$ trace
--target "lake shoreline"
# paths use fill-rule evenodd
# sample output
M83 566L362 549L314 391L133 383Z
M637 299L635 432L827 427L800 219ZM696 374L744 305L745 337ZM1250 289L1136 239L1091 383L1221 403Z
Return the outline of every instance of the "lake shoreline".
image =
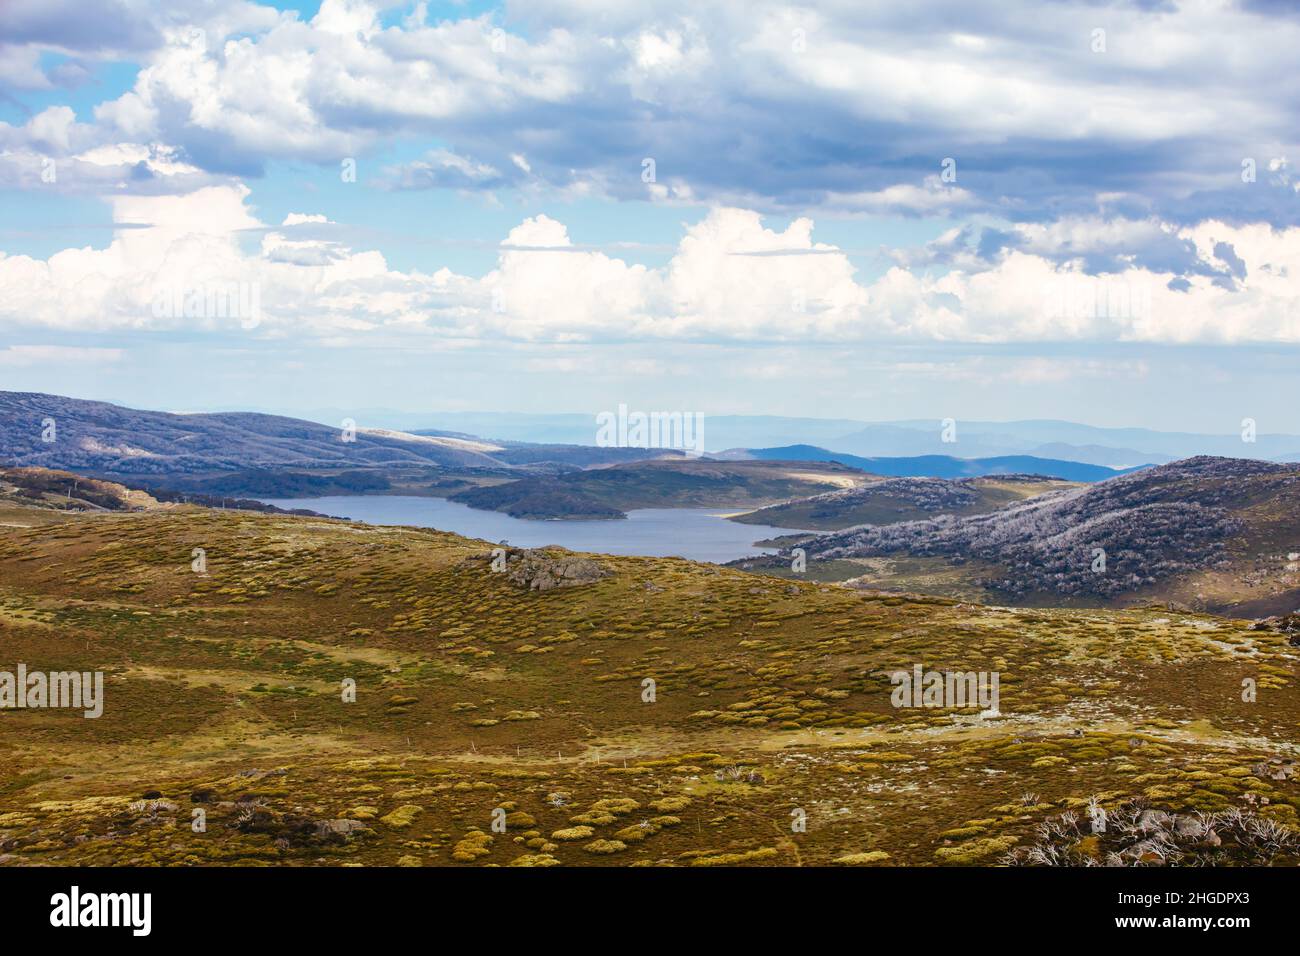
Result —
M307 498L258 498L262 503L289 510L300 508L361 523L433 528L488 542L508 542L511 547L557 546L580 552L649 557L678 557L715 564L768 555L776 550L755 543L792 532L788 529L730 522L727 510L712 508L632 509L622 519L596 518L521 519L496 511L477 509L445 498L391 495L350 495Z

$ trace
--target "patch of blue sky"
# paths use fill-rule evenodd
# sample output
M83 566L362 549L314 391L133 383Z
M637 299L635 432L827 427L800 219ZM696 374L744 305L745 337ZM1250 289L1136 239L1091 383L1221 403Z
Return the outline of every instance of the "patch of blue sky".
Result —
M107 203L98 198L61 194L51 190L47 194L36 191L7 189L0 191L0 250L9 255L25 255L43 260L64 249L87 247L102 248L111 241L113 226L111 211Z
M609 256L653 267L665 265L681 238L686 224L695 223L708 212L703 206L684 206L632 201L614 202L599 198L558 199L552 194L536 196L511 188L488 192L439 188L402 190L385 188L385 168L419 159L438 144L425 140L403 143L357 158L357 182L344 181L341 164L271 163L261 178L246 180L257 216L269 226L279 225L291 213L324 215L339 225L333 235L354 249L378 249L394 269L430 271L445 267L460 274L480 276L495 267L501 246L511 231L527 218L546 215L566 225L573 245L598 247Z
M33 116L51 107L64 106L71 108L80 122L92 122L94 109L98 104L117 98L132 88L139 70L139 64L131 62L106 62L97 64L81 61L91 74L82 82L72 87L54 84L47 90L23 90L9 89L0 93L0 119L12 125L23 125ZM72 62L73 58L64 54L46 51L40 55L40 66L47 75L56 74L60 66Z

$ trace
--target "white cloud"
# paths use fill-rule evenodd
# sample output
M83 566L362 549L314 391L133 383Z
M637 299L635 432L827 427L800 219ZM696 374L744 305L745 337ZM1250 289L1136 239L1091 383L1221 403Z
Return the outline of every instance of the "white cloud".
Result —
M438 187L459 188L469 188L504 183L501 172L489 164L461 156L447 149L436 149L431 151L422 159L386 169L387 186L405 189ZM512 156L512 164L523 171L527 172L527 163L521 164L518 158Z
M17 329L240 329L257 335L384 343L405 337L539 342L690 341L782 342L935 341L1300 342L1300 228L1242 227L1211 220L1181 231L1157 224L1060 223L1025 233L1034 250L1014 249L990 265L973 261L938 275L896 266L872 282L861 281L848 254L813 237L813 221L799 217L783 229L768 229L755 211L720 207L687 228L669 261L657 269L573 244L563 223L544 215L526 219L505 236L496 266L484 276L394 270L377 250L355 250L329 237L334 225L317 213L290 213L279 228L266 226L248 211L246 186L210 186L185 196L119 196L111 203L118 228L107 248L67 248L46 260L0 254L0 325ZM1132 235L1167 234L1184 244L1204 267L1169 287L1176 274L1134 266L1090 277L1073 258L1060 264L1046 253L1111 245ZM255 289L261 313L252 325L214 308L157 309L159 288L235 289ZM1221 281L1230 266L1236 280Z
M77 122L75 113L67 106L52 106L37 114L20 127L0 122L0 180L7 186L50 192L101 195L120 193L185 193L207 183L230 181L213 175L184 160L176 147L157 142L135 142L105 139L101 130L92 125Z
M848 211L878 214L895 213L925 215L951 215L965 207L975 205L975 199L968 191L956 185L943 185L939 175L931 175L924 178L920 186L905 183L889 186L879 190L848 193L836 192L830 194L822 202L824 207Z
M580 56L569 35L559 32L528 42L506 33L494 42L493 26L487 17L441 22L431 27L409 20L404 27L379 28L377 5L360 0L326 0L310 23L285 18L256 35L225 39L211 32L198 37L186 27L168 31L166 43L140 73L132 91L95 109L98 122L125 138L176 137L198 152L215 135L223 138L223 149L253 158L292 157L327 162L353 155L386 134L413 125L457 118L480 119L520 103L564 100L580 92Z
M288 213L282 223L283 226L291 226L307 224L327 224L331 222L328 218L322 214Z

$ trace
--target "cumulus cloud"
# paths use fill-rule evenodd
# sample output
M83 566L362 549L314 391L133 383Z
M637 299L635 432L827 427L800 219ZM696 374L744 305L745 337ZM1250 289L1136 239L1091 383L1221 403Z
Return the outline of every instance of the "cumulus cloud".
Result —
M112 194L173 194L189 192L208 184L233 181L228 177L211 174L183 158L181 149L161 142L130 142L104 138L103 131L92 125L78 122L72 109L66 106L52 106L31 117L27 122L18 126L0 122L0 180L8 187L53 193L101 196Z
M1300 229L1211 221L1170 231L1202 268L1175 273L1137 264L1091 276L1078 260L1051 253L1090 249L1096 229L1086 224L1021 232L1022 245L991 262L977 259L940 271L895 266L873 281L861 280L846 252L814 238L813 220L799 217L782 229L768 228L757 211L719 207L686 228L667 264L654 268L573 244L563 223L544 215L527 218L503 237L495 267L482 276L393 269L379 251L355 249L331 237L332 223L317 213L290 213L279 226L266 226L247 208L248 189L242 186L209 186L184 196L118 196L112 202L118 229L106 248L66 249L44 260L18 255L0 256L0 325L10 329L106 330L129 329L239 330L246 334L336 343L391 343L405 338L569 343L656 341L763 343L896 341L937 342L1300 342L1300 292L1292 278L1300 268ZM1139 234L1163 234L1165 227L1138 224Z
M244 0L169 0L165 5L132 0L99 0L93 4L75 0L6 0L0 7L0 81L16 89L40 90L79 85L92 77L88 65L109 61L145 58L161 47L167 29L199 30L223 36L242 31L267 29L283 16L272 8Z

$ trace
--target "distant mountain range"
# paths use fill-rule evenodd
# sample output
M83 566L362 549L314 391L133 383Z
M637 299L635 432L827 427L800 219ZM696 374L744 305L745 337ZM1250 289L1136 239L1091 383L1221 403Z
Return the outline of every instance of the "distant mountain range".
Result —
M955 444L944 442L939 418L874 422L845 418L828 419L761 415L705 415L705 446L711 453L733 448L762 448L807 444L865 457L914 457L926 455L949 455L966 459L1020 455L1101 465L1120 469L1203 455L1282 461L1300 461L1300 435L1259 432L1254 442L1242 441L1238 420L1226 422L1222 433L1169 432L1145 428L1107 428L1059 420L1027 420L1000 422L957 420ZM596 431L594 414L561 413L557 414L445 412L414 413L382 409L353 410L323 409L300 413L313 420L334 424L346 416L368 425L425 434L476 435L500 443L512 442L594 445Z
M724 453L724 457L741 459L827 461L839 462L873 474L891 477L920 477L961 478L997 475L1037 475L1077 482L1097 482L1126 472L1107 467L1070 461L1048 459L1022 455L974 459L965 459L944 455L929 455L910 457L862 457L808 445L793 445L775 448L737 449Z
M338 425L255 412L176 413L128 409L112 404L36 393L0 392L0 463L61 469L196 493L283 497L308 491L455 495L478 506L512 508L507 499L529 493L528 510L543 502L533 492L553 492L558 515L625 509L637 496L585 498L577 486L606 487L587 479L510 492L475 492L476 487L519 479L558 479L572 473L654 460L681 460L682 452L664 449L597 447L593 416L490 413L405 415L405 422L429 426L404 432L381 410L338 419ZM1212 451L1223 457L1283 460L1300 459L1300 437L1261 434L1253 444L1232 436L1101 428L1060 421L957 422L954 442L944 442L938 422L922 420L870 424L848 419L785 418L770 416L714 416L705 421L705 443L712 461L799 461L837 463L882 477L965 478L1016 474L1039 475L1072 482L1097 482L1142 467ZM665 490L662 473L648 477L646 487ZM780 443L755 441L774 436L792 439Z
M1258 433L1252 441L1243 441L1240 431L1223 434L1165 432L1142 428L1105 428L1057 420L1027 420L1008 422L959 421L956 426L957 447L961 456L969 458L1014 454L1024 454L1120 467L1162 463L1201 455L1268 460L1294 460L1300 457L1300 436ZM843 436L830 445L837 450L867 455L953 453L953 446L943 444L940 423L930 420L912 420L868 426L854 435Z
M1160 431L1146 428L1107 428L1057 420L1030 420L1007 422L957 421L955 443L944 442L939 419L883 422L767 416L710 415L705 417L705 444L712 453L731 448L763 448L810 444L861 457L910 457L942 455L969 459L1020 455L1100 465L1120 469L1202 455L1284 461L1300 461L1300 435L1259 433L1253 442L1243 441L1240 432L1217 434ZM505 413L431 413L423 418L427 427L484 436L493 440L585 444L594 443L594 415L573 414L539 415ZM421 416L406 416L412 422Z

